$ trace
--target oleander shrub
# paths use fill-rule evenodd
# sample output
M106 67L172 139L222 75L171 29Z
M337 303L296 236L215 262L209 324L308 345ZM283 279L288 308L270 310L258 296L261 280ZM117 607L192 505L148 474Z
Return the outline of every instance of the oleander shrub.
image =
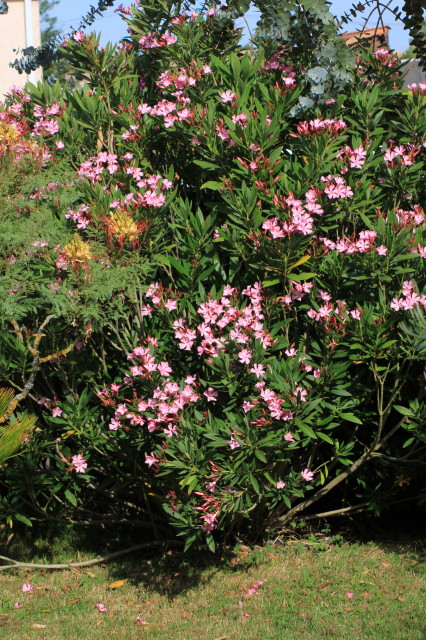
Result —
M63 45L62 54L74 68L81 85L68 93L64 87L39 85L11 92L0 113L0 163L5 179L18 180L19 190L3 189L0 246L0 269L2 317L0 376L20 389L34 373L25 403L40 419L27 451L2 469L1 517L13 523L14 510L29 521L50 520L99 525L130 523L161 537L173 526L189 545L203 539L209 547L239 532L255 539L325 510L345 514L364 509L379 513L400 500L422 499L420 483L425 447L425 256L425 179L426 89L422 84L403 90L399 61L390 51L366 52L350 63L346 53L327 60L318 36L318 16L312 17L312 43L304 49L263 36L243 51L230 12L183 12L179 2L145 2L121 10L130 33L120 46L100 48L97 36L79 31ZM295 13L289 34L300 39ZM23 181L23 162L34 168Z

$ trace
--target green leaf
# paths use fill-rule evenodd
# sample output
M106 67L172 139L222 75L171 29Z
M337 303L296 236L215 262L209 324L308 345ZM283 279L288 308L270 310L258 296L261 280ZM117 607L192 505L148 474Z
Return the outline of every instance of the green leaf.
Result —
M339 417L344 419L348 421L353 423L362 425L363 424L362 421L353 414L344 412L339 414Z
M249 478L253 488L255 492L259 495L260 495L260 491L258 482L256 478L252 475L250 475Z
M221 183L220 183L216 181L208 181L204 183L203 183L200 188L203 189L219 190L222 186Z
M265 287L273 286L280 283L280 279L275 279L271 280L265 280L262 282L262 286Z
M67 489L64 493L69 502L74 506L77 506L77 500L76 496L72 492Z
M405 416L412 417L414 417L414 414L411 409L398 405L394 405L394 407L393 408L401 414Z
M201 160L193 160L194 163L202 168L207 169L218 169L220 168L216 165L210 162Z
M196 536L194 535L190 535L192 536L187 537L185 542L184 549L185 553L188 550L195 541L196 540Z
M266 457L262 451L258 449L255 450L255 455L261 462L266 463L267 463L267 461Z
M322 432L317 432L317 435L322 439L332 445L334 444L334 441L326 434Z
M32 522L25 516L21 514L15 514L15 518L25 524L30 527L32 527Z
M296 282L300 282L300 281L309 279L314 277L318 275L317 274L313 272L303 272L299 274L289 274L289 279Z
M216 552L215 551L215 542L213 536L210 534L209 533L206 537L206 542L207 546L212 553Z
M306 435L314 439L318 439L316 434L311 427L306 424L301 420L296 418L295 422L298 428Z

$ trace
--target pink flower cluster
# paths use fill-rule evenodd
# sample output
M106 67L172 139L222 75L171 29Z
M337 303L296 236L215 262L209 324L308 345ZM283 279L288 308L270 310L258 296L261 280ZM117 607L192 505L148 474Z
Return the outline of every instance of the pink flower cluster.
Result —
M281 201L276 195L273 199L273 203L281 208L286 209L289 213L289 220L282 222L276 217L265 221L262 226L263 229L271 233L273 239L286 237L295 234L310 235L313 231L314 220L311 214L321 215L323 210L317 201L320 194L314 189L310 189L305 193L306 202L303 206L302 201L294 198L292 193Z
M384 159L386 163L391 164L392 168L403 165L408 166L412 166L414 162L416 156L420 151L420 147L412 145L404 145L394 146L391 142L384 155ZM398 162L395 161L399 158Z
M377 232L370 230L364 230L359 233L357 237L355 236L350 239L346 237L337 239L335 242L326 237L319 238L326 250L326 254L329 251L335 250L339 253L349 254L358 253L366 253L374 249L380 255L386 255L388 249L383 245L377 246L373 245L377 237Z
M422 96L426 96L426 82L422 81L424 82L419 82L419 84L415 83L408 85L408 89L410 89L414 94L418 94Z
M24 103L32 101L29 95L28 95L22 87L12 86L6 94L6 95L9 100L7 102L7 106L4 111L0 112L0 121L9 119L10 115L20 115L24 107ZM21 131L24 124L24 122L20 123L16 123L17 129Z
M282 398L277 395L276 392L266 386L266 382L257 382L255 385L259 392L259 396L243 403L243 410L247 413L256 407L262 407L262 402L265 404L270 417L273 420L287 421L293 419L293 414L288 408L283 409L282 405L289 402L290 398ZM303 390L304 393L301 397L307 394L307 390Z
M335 135L346 130L347 126L343 120L328 119L322 120L318 118L313 120L301 122L297 125L297 132L299 136L304 135L320 135L324 133Z
M260 283L255 283L252 287L248 287L241 293L250 299L251 303L242 309L238 309L232 304L231 297L236 296L237 290L229 285L225 287L221 301L211 300L201 304L197 312L204 318L195 330L186 326L183 317L174 322L175 336L179 343L179 348L185 350L191 349L198 335L201 339L197 351L199 356L206 355L211 358L217 358L220 352L229 351L232 345L243 345L243 349L239 350L238 356L240 363L249 365L252 358L252 351L244 347L254 340L259 340L264 350L270 347L274 342L270 335L263 327L262 291ZM227 334L223 333L226 328Z
M248 117L246 113L239 113L241 114L233 115L232 117L232 121L236 124L240 126L241 128L245 128L247 125L248 121Z
M426 221L426 217L424 213L422 208L418 205L414 205L412 210L407 211L400 209L396 209L395 214L399 225L402 229L408 226L413 226L413 227L422 225ZM390 221L387 218L386 222Z
M314 286L312 282L305 282L301 283L290 281L291 287L290 293L278 299L278 301L282 301L285 306L289 307L294 300L301 301L303 297L311 291Z
M134 393L132 399L118 405L115 396L121 385L111 385L110 389L105 388L98 394L104 405L117 407L109 425L110 431L123 427L123 421L128 420L131 425L146 425L149 432L161 430L169 439L176 433L185 407L198 402L203 395L207 403L218 401L218 392L211 386L202 392L196 376L189 375L179 383L171 380L172 369L167 361L157 361L154 350L158 347L157 339L148 337L145 346L136 346L127 358L137 362L130 367L131 376L126 377L125 382L132 385L136 379L159 380L158 384L147 398L139 398ZM231 352L232 347L240 366L245 365L255 378L263 377L267 373L263 364L252 364L253 349L248 347L258 340L265 350L274 343L263 327L262 293L260 283L241 292L251 300L246 307L239 309L232 304L231 297L235 297L238 292L234 287L226 286L220 301L212 300L202 304L198 311L204 320L193 330L185 326L182 319L174 322L175 336L180 342L180 349L189 350L199 335L200 341L197 351L199 356L207 355L209 359L218 356L221 351ZM255 382L254 387L258 392L258 396L249 401L244 401L242 407L245 413L256 407L260 408L264 416L269 415L269 420L289 421L294 417L290 409L305 400L309 391L296 382L288 397L280 397L263 382ZM149 287L147 295L158 310L167 311L167 306L174 307L175 303L157 283ZM313 372L314 377L320 377L321 372L305 362L306 357L302 355L298 358L300 371ZM232 430L229 446L233 448L241 446ZM289 357L296 357L297 351L291 348L288 352ZM145 314L151 314L155 307L150 305ZM288 404L288 408L283 408L282 404ZM267 408L262 408L263 402Z
M39 200L45 198L46 196L46 191L53 191L59 188L59 184L53 182L49 182L43 189L41 189L37 187L36 186L33 194L29 196L29 199L35 200Z
M282 72L288 76L294 78L296 74L295 75L294 69L291 65L287 65L285 62L281 62L280 59L284 51L282 50L275 53L265 62L263 67L265 71L273 71L278 70Z
M394 67L400 64L400 59L396 56L391 53L386 49L378 49L373 54L376 61L380 63L381 66L390 67Z
M55 103L45 109L39 105L35 105L34 110L34 115L37 120L33 128L32 136L54 136L59 130L59 125L55 116L60 116L61 108L58 103Z
M177 36L168 31L159 37L154 33L149 33L141 37L138 42L142 49L148 50L150 49L162 47L169 45L175 44L177 40Z
M67 219L71 218L77 225L77 229L85 229L91 223L91 218L90 209L88 205L81 205L76 211L69 207L67 210L69 212L65 214L65 218Z
M168 70L163 72L156 83L157 87L164 89L173 88L178 91L182 91L184 88L194 86L197 82L197 76L200 77L200 71L198 68L190 69L181 68L178 70ZM209 67L205 64L205 73L210 71Z
M361 145L355 149L348 146L342 149L335 157L341 160L348 162L350 168L356 168L360 169L364 164L367 153L363 146ZM341 173L345 173L347 170L347 168L343 169Z
M229 131L230 130L226 128L224 121L222 120L216 125L215 125L217 136L222 140L228 142L230 147L235 146L236 144L235 140L231 138Z
M412 281L404 281L402 289L402 297L399 298L395 297L390 304L391 309L397 311L401 309L406 310L413 309L417 305L424 306L422 307L426 308L426 295L420 295L414 291L415 285Z
M190 122L194 116L194 112L186 107L189 101L189 99L183 96L181 92L175 92L175 96L177 99L177 103L164 99L152 106L145 104L139 106L138 111L141 115L146 114L162 117L166 128L173 126L177 122L185 121ZM179 104L184 108L178 109Z
M118 172L120 168L118 161L118 156L115 154L105 152L101 152L96 156L94 156L81 164L77 172L80 175L86 177L94 184L101 180L101 176L106 168L110 176Z
M189 19L189 22L193 22L199 15L199 12L195 11L191 11L189 15L188 15L184 12L180 15L173 18L172 17L171 23L179 25L177 26L182 26L185 22L185 21Z
M146 425L149 432L161 430L168 438L173 437L177 431L182 412L187 405L197 402L200 398L195 387L196 380L195 376L188 376L185 383L181 385L167 380L155 388L151 396L146 399L137 398L127 403L118 404L114 417L110 422L109 429L115 431L123 426L123 420L129 420L130 424L141 426ZM140 366L143 375L152 375L155 371L148 371L156 365L155 358L144 350L144 355L140 355ZM108 389L104 389L99 395L106 405L110 398ZM140 371L136 371L137 378ZM132 374L135 375L133 366ZM134 359L139 357L135 354Z
M322 176L321 180L325 185L324 193L326 194L329 199L340 199L351 198L354 194L351 187L347 186L344 178L340 176L335 176L329 175L327 176Z
M349 318L356 320L360 319L362 310L358 309L348 310L348 306L346 302L341 300L337 300L334 307L330 294L319 289L318 296L323 303L317 310L312 308L308 310L307 315L311 318L327 327L329 330L334 329L341 332L344 329Z
M217 526L217 516L219 515L220 511L217 509L219 505L218 501L213 498L207 495L202 505L198 507L195 507L196 510L205 512L200 516L203 522L201 529L207 533L209 533L214 530ZM216 511L212 513L212 512L205 511L208 509L215 509ZM198 494L200 492L194 492Z
M421 246L420 243L418 243L416 248L411 249L411 252L414 253L418 253L422 258L426 259L426 246Z
M84 459L83 454L76 454L78 455L73 455L71 459L72 461L72 465L71 470L75 470L77 474L78 473L85 473L85 471L88 465L87 466L87 461Z

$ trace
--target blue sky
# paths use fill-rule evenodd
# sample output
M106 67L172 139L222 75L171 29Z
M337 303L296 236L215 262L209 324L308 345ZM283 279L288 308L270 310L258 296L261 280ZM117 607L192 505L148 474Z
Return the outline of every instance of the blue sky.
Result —
M97 5L96 0L60 0L59 4L53 9L52 14L58 16L58 26L66 33L72 28L78 25L80 17L87 12L91 5ZM126 25L114 11L114 7L104 12L103 16L97 19L92 28L95 32L103 34L101 39L102 45L108 41L116 42L126 35ZM408 32L404 31L402 23L397 23L393 15L389 13L384 21L387 26L391 27L390 36L390 47L402 51L408 48L409 44ZM353 0L333 0L331 10L338 17L352 6ZM250 10L246 17L251 29L255 26L257 18L255 10ZM364 23L361 19L356 19L347 30L356 30ZM115 7L122 3L126 6L130 4L130 0L116 0ZM390 6L397 7L399 2L393 0ZM367 26L375 26L374 21Z

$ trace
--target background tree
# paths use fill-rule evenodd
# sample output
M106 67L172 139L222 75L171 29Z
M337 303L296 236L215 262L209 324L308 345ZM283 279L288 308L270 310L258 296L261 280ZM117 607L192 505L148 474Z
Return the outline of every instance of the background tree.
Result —
M58 25L58 18L52 14L53 9L59 4L59 0L40 0L41 44L47 44L58 39L61 35L61 31ZM49 66L43 69L43 78L52 84L57 80L63 85L65 84L71 88L75 85L75 80L71 72L70 65L63 59L59 58L51 62Z
M61 32L57 25L58 20L57 17L52 15L52 9L59 4L59 0L40 0L39 9L40 13L41 33L41 42L46 43L58 37L61 33Z

